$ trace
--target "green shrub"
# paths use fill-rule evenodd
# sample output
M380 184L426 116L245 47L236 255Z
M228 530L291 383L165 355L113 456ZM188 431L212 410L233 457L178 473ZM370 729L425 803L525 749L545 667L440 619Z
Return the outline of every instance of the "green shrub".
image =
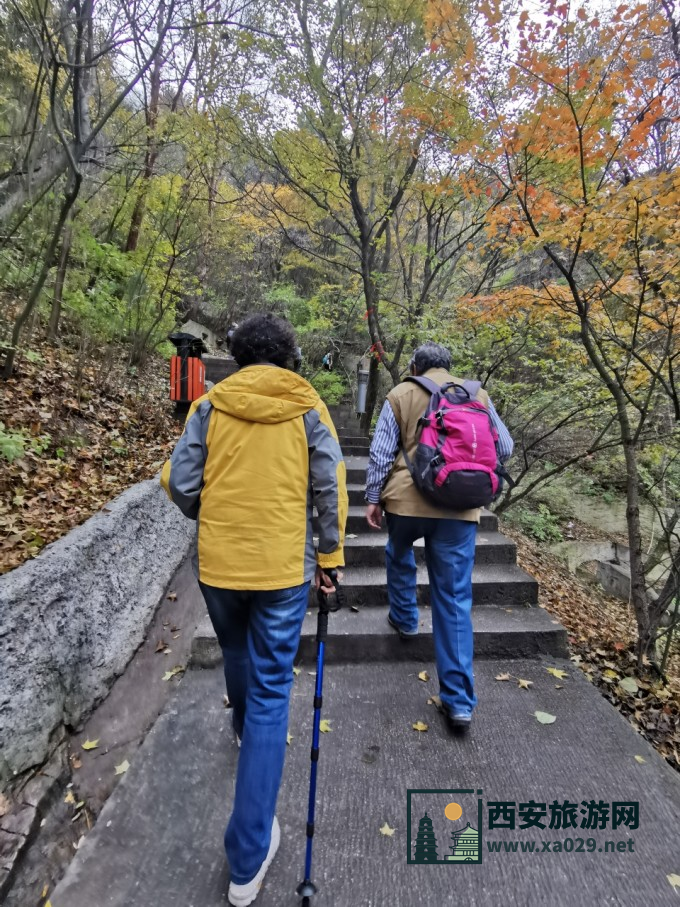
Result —
M319 394L323 401L328 405L334 405L340 403L345 395L347 387L344 378L339 373L322 371L316 374L311 380L311 384Z
M539 504L536 512L523 507L519 508L514 514L508 514L524 532L541 542L558 542L563 541L563 536L558 524L556 517L545 504Z
M0 422L0 455L10 464L22 457L25 452L27 440L26 432L20 431L15 431L6 429L4 423Z

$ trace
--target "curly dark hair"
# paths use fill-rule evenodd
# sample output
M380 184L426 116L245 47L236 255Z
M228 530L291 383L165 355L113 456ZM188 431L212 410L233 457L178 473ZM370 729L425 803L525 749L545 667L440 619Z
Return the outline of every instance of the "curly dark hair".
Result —
M297 353L296 337L293 328L289 322L270 313L258 313L250 316L235 329L231 338L230 351L240 368L256 364L269 363L282 367L293 367Z
M409 363L410 367L415 366L416 373L420 375L432 368L442 368L448 371L451 367L451 353L443 346L431 341L427 341L416 349Z

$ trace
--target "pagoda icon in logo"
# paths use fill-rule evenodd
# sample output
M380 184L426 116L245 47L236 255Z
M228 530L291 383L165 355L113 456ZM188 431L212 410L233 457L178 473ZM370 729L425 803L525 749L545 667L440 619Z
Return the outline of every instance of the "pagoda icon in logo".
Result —
M454 862L479 862L479 832L475 830L468 821L466 828L459 832L453 832L451 836L453 842L451 853L446 855L446 860Z
M483 841L484 831L482 789L436 789L407 789L407 864L454 865L464 863L481 864L483 859Z
M414 862L419 863L434 863L438 862L436 840L431 819L426 813L420 821L416 841Z

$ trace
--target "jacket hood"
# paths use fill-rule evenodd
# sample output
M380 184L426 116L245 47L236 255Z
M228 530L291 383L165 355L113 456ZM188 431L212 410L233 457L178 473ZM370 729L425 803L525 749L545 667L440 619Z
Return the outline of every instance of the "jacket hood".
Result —
M215 385L208 393L208 398L215 409L245 421L261 423L276 423L285 422L303 415L320 404L320 397L311 385L303 378L289 370L270 365L253 365L242 369Z

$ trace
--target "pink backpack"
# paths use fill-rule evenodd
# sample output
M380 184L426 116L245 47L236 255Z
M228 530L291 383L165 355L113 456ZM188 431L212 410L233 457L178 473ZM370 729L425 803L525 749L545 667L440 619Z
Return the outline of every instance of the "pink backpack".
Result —
M480 382L466 381L461 385L452 382L440 386L426 377L408 377L407 381L414 382L432 394L424 415L418 421L419 434L414 464L402 444L402 454L416 486L428 501L438 507L460 511L487 506L500 495L504 478L511 482L510 478L500 462L497 449L498 435L487 409L475 398L481 386Z

